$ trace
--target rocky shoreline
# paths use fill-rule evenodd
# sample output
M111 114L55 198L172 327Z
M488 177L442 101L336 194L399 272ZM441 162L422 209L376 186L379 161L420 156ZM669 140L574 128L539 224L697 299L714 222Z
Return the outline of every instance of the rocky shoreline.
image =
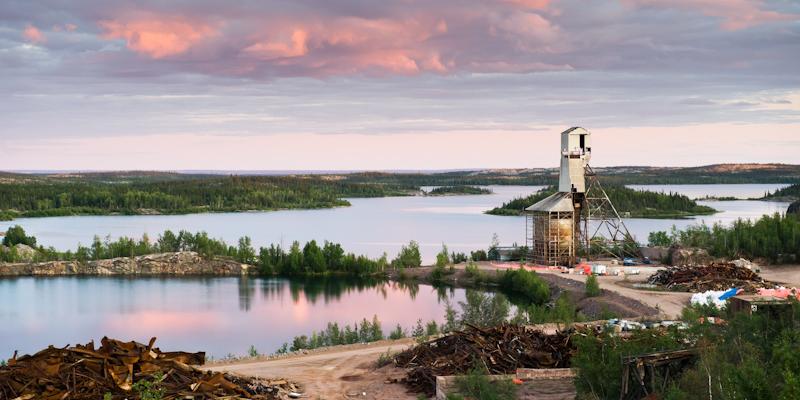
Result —
M243 275L257 269L253 266L226 259L206 259L194 252L177 252L156 254L133 257L126 257L83 262L77 261L54 261L44 262L0 263L0 276L61 276L84 275L148 275L152 276L161 275L205 275L228 276Z

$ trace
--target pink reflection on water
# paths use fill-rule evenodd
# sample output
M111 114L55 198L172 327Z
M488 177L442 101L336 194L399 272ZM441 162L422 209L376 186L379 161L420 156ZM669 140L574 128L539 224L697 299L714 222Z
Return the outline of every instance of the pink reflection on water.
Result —
M226 326L228 322L223 313L208 311L143 310L132 313L112 315L107 315L100 327L107 332L124 332L127 337L148 337L160 332L168 331L173 334L182 334L200 331L213 330L218 327Z

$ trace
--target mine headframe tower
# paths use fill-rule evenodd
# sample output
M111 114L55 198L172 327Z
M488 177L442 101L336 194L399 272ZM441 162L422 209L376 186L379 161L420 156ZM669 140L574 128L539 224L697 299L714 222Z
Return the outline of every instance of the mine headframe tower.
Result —
M561 162L560 166L558 192L525 209L526 225L526 243L529 248L531 260L540 265L556 266L560 265L571 266L576 265L579 254L587 257L610 256L621 258L636 255L638 248L617 211L599 181L595 172L588 164L591 157L590 132L580 127L573 127L561 133Z

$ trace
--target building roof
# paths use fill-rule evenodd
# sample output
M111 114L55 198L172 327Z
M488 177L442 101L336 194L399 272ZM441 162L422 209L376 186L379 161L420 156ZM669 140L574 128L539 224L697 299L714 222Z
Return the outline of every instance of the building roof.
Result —
M570 212L574 211L573 205L570 193L558 192L540 201L533 205L526 208L525 211L530 212Z

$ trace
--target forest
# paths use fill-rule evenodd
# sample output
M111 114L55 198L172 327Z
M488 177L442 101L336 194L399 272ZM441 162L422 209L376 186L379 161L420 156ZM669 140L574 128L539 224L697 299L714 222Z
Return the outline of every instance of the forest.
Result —
M649 244L655 246L669 246L676 244L687 247L695 247L705 249L713 256L731 258L765 259L773 263L796 263L800 258L800 216L789 214L766 215L755 221L740 219L728 225L716 224L709 226L704 224L692 226L682 230L677 230L674 226L671 232L660 231L651 233L649 237Z
M594 168L595 172L602 177L604 184L628 185L633 184L724 184L751 183L800 183L800 165L776 164L718 164L695 167L669 167L625 166ZM558 168L535 168L530 169L477 170L452 171L429 173L404 173L370 172L354 173L340 176L351 182L395 184L417 186L500 185L552 185L558 181ZM557 165L558 160L554 158L553 165Z
M16 217L33 217L77 215L138 214L178 214L202 212L225 212L233 211L325 208L350 205L343 197L378 197L414 194L419 188L399 185L354 183L332 180L311 176L229 176L201 178L118 182L104 182L83 179L75 180L51 179L0 183L0 219L10 220Z
M648 191L640 191L617 185L610 185L603 187L609 198L621 215L637 218L678 218L696 215L706 215L716 213L715 209L701 205L684 195L676 193L664 193ZM552 185L526 197L513 199L485 213L493 215L520 215L522 210L555 193L557 189Z
M425 192L426 195L431 196L461 195L471 195L492 194L493 192L489 189L473 186L441 186L433 188L429 191Z
M800 184L794 184L771 193L766 193L763 199L767 200L786 201L795 201L800 200Z
M422 264L418 244L413 241L402 247L396 258L390 262L385 254L377 259L346 252L339 243L325 242L321 245L313 240L302 245L295 240L287 250L276 244L255 249L250 238L245 236L239 239L237 245L230 245L221 240L212 238L205 232L192 233L187 231L177 233L167 230L153 241L146 235L139 239L121 237L112 241L109 237L104 240L96 235L90 247L79 245L75 251L70 250L62 252L50 247L39 246L35 237L27 235L21 226L13 226L7 230L0 248L0 262L20 262L22 258L16 246L21 244L34 248L36 252L31 261L78 261L83 262L121 257L129 257L168 252L191 251L198 253L205 258L226 257L234 259L239 262L257 266L262 275L301 276L310 276L336 274L356 276L369 276L381 273L388 268L407 268L418 267Z
M72 215L149 214L176 214L262 210L328 208L348 205L347 197L377 197L421 194L420 186L442 186L430 191L429 195L483 194L488 190L476 187L480 185L553 185L557 179L557 168L540 169L456 171L423 173L362 172L338 174L272 175L223 175L207 173L182 173L150 171L137 171L43 174L24 174L0 172L0 220L11 220L18 217L39 217ZM656 217L673 217L713 213L711 209L694 204L678 195L640 195L621 187L625 184L686 184L745 183L793 183L797 185L766 196L770 198L797 197L800 186L800 166L777 164L737 165L739 164L682 168L648 167L616 167L596 168L616 205L635 216ZM516 215L521 205L537 198L532 196L497 208L488 213L498 215Z

